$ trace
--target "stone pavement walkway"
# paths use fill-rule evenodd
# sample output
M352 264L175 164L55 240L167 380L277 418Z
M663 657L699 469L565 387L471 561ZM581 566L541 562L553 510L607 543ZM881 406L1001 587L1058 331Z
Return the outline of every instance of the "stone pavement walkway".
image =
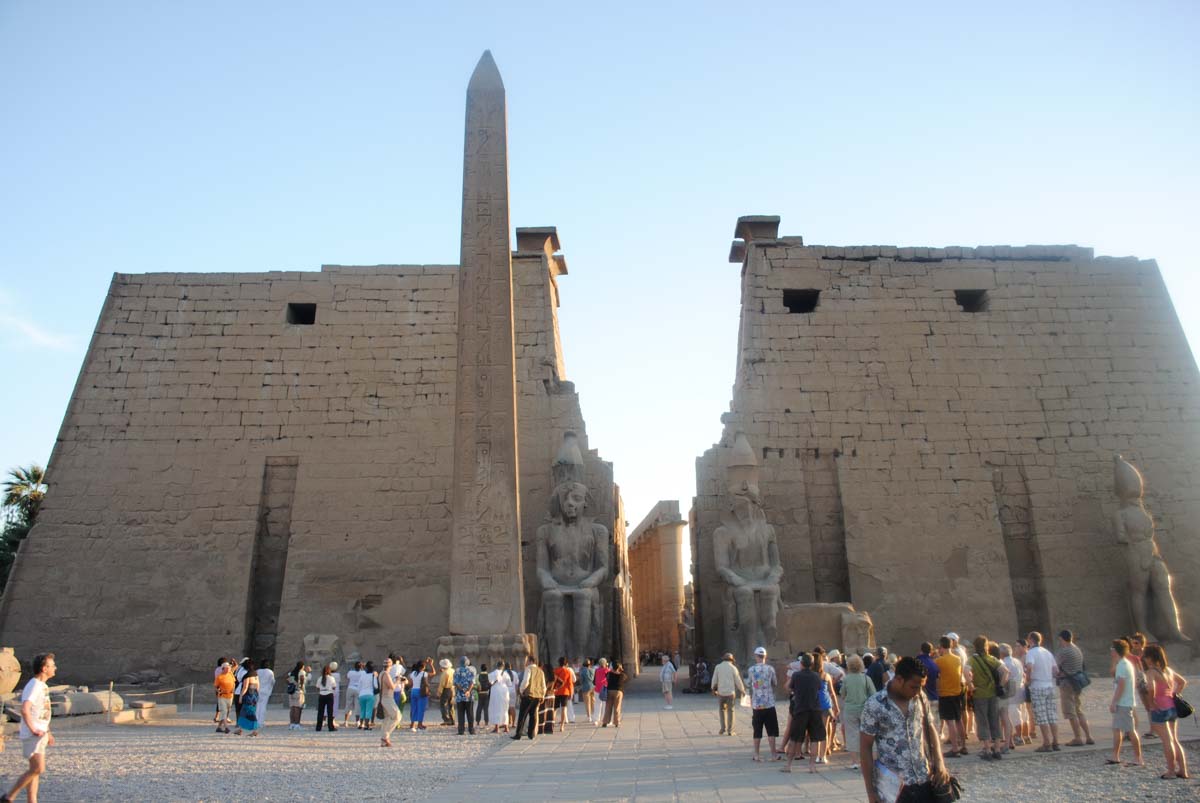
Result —
M596 728L582 721L561 734L539 736L533 741L511 742L437 793L439 801L581 800L704 801L819 800L828 803L865 799L862 777L844 768L848 761L810 776L798 760L791 775L779 772L782 762L752 763L749 709L738 709L734 736L720 736L716 700L710 695L676 695L674 709L668 712L658 691L657 667L651 666L629 685L621 727ZM780 725L786 723L786 708L780 705Z
M849 754L841 752L815 774L807 774L807 763L797 760L790 775L779 772L780 762L753 763L749 709L738 708L734 736L720 736L716 702L711 695L676 695L674 710L664 710L657 680L657 666L649 668L629 686L622 727L595 728L585 722L569 727L566 734L541 735L533 741L509 742L434 794L438 801L618 800L655 801L734 801L793 800L837 803L867 799L860 774L849 769ZM1093 796L1097 800L1200 800L1200 781L1159 781L1164 763L1159 742L1146 742L1147 768L1104 768L1103 760L1112 740L1108 715L1094 712L1096 747L1072 748L1050 755L1034 755L1030 746L1009 754L1003 762L980 762L975 754L948 762L951 770L966 784L963 800L1009 799L1009 794L1020 792L1052 800ZM1191 723L1180 734L1186 738L1200 738L1200 730ZM1188 752L1200 776L1200 759L1193 740ZM1093 692L1086 696L1098 709L1101 695ZM779 704L780 726L786 724L786 706ZM1097 688L1109 688L1102 679Z

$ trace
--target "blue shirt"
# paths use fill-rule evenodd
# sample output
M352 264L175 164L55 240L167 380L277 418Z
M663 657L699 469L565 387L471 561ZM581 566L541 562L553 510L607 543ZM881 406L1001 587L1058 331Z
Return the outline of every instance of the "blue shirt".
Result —
M453 682L456 702L467 702L471 701L477 674L473 666L468 665L459 667L454 671L453 678Z
M934 701L938 700L937 684L939 676L939 669L935 661L929 655L921 654L916 657L925 666L926 672L926 676L924 688L925 693L928 699Z

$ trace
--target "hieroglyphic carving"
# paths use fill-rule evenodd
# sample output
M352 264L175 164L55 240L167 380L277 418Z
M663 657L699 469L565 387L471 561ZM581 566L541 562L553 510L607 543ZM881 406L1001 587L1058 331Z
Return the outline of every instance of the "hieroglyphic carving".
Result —
M456 401L450 628L452 634L511 634L523 631L524 618L520 556L514 344L513 335L511 248L509 236L505 93L499 74L489 53L484 53L468 87L464 155L463 213L459 284L458 337L458 381Z

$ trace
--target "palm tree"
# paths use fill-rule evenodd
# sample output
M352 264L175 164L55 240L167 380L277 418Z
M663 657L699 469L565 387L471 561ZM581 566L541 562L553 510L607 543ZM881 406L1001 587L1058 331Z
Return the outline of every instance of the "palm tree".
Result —
M9 471L9 478L1 487L0 507L5 512L0 527L0 592L5 587L15 559L17 548L33 526L45 494L44 471L40 466L33 464L26 468L17 467Z
M44 470L35 463L26 468L18 467L9 470L9 478L2 486L3 495L0 507L9 508L12 516L31 528L35 520L45 495Z

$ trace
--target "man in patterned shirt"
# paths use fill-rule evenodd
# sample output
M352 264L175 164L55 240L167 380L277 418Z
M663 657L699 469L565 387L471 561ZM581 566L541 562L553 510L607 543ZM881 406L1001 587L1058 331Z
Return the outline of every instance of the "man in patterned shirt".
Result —
M453 672L453 686L458 722L458 735L464 735L464 725L468 726L470 735L475 735L474 706L473 694L477 676L477 671L469 662L468 657L464 656L459 659L459 667Z
M753 761L761 762L760 749L763 732L766 729L770 752L776 761L781 757L776 753L776 741L779 731L777 717L775 688L778 680L774 668L767 663L767 650L760 645L754 652L756 663L748 669L752 710L753 742L754 746Z
M869 803L890 803L896 800L902 789L912 788L905 795L917 794L914 799L927 799L921 795L935 786L941 787L949 781L927 699L922 691L925 675L924 665L912 657L904 657L896 665L894 678L885 689L871 697L864 706L861 717L860 736L863 776ZM870 760L874 748L875 761Z

